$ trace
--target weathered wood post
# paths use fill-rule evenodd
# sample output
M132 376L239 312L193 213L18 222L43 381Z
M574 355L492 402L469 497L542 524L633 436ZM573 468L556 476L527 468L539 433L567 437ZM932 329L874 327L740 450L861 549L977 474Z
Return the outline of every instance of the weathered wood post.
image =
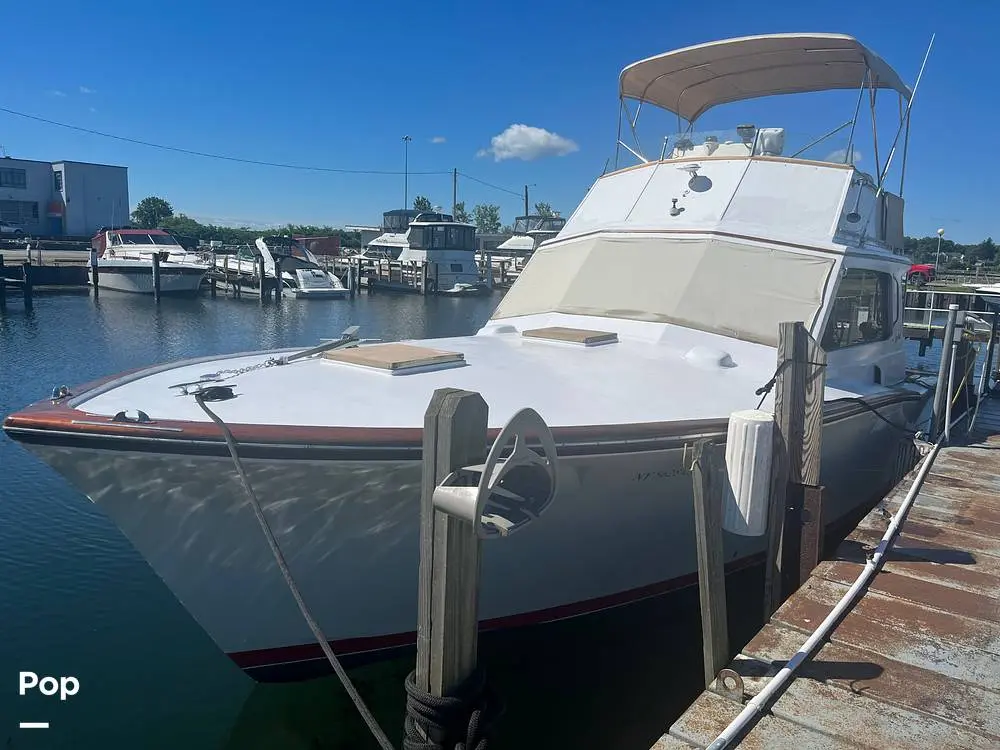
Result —
M437 696L447 695L476 669L478 629L478 590L480 563L480 542L472 524L435 509L433 502L434 490L445 477L461 467L483 463L486 459L488 406L478 393L448 388L436 390L425 414L423 441L423 479L422 488L416 681L418 688Z
M262 255L256 259L256 274L259 281L259 301L262 303L268 299L268 289L266 281L266 270L265 261Z
M22 287L24 303L26 309L31 309L33 302L33 268L29 259L22 264Z
M426 260L424 260L421 265L421 280L420 284L421 288L421 294L426 297L428 293L427 283L428 285L428 265Z
M4 255L0 252L0 306L5 306L6 302L6 290L5 261Z
M154 301L159 303L160 299L161 282L160 269L160 257L159 253L155 252L152 255L152 280Z
M212 261L209 275L210 297L214 300L217 296L217 281L216 277L217 271L217 253L214 246L211 251Z
M96 249L91 249L90 254L91 283L93 288L93 293L96 298L99 294L99 272L98 253Z
M727 479L725 471L725 456L711 441L701 440L695 445L693 467L694 511L698 569L698 577L703 643L703 660L705 687L709 688L729 659L729 651L722 527L722 502Z
M279 255L274 258L275 277L274 286L274 298L276 302L280 301L282 296L282 286L281 263L281 259Z
M779 328L774 396L775 428L771 469L771 495L769 508L767 557L765 562L764 615L766 621L811 570L803 571L812 558L818 558L822 535L822 489L819 484L825 379L826 353L811 336L802 322L782 322ZM802 526L804 500L808 489L810 496L809 524ZM803 550L807 555L806 566L801 565ZM807 540L802 544L803 530Z
M930 434L932 442L940 435L944 426L947 401L948 377L950 369L956 325L959 309L959 304L950 304L947 320L943 335L940 361L933 404L933 415Z

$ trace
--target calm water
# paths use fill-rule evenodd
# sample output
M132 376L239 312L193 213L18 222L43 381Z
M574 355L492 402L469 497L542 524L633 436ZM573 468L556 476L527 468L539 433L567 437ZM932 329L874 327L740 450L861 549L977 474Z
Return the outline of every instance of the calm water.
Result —
M334 677L296 684L256 685L218 651L119 532L87 499L20 447L3 437L0 443L0 740L6 748L260 748L366 748L375 746ZM281 346L310 346L357 323L363 336L390 339L472 333L486 320L500 297L458 300L382 295L339 301L285 301L263 307L249 299L164 300L158 309L150 299L104 291L98 301L86 296L41 296L30 313L15 299L0 311L0 415L47 396L55 385L78 383L126 369L173 359ZM586 618L482 641L481 658L508 707L496 735L498 747L646 748L700 690L701 660L696 590L689 590L670 601L652 601ZM394 742L399 743L403 711L402 680L413 664L401 661L358 671L359 687ZM745 642L759 627L760 570L750 570L729 586L733 647ZM67 701L17 695L18 671L79 677L81 692ZM19 730L19 721L50 721L50 730ZM934 354L916 362L932 368Z

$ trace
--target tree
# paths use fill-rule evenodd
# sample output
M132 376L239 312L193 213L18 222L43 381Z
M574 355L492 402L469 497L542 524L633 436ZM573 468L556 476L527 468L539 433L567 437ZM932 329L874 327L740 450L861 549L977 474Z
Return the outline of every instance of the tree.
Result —
M164 220L173 216L173 209L169 202L162 198L154 196L150 196L140 200L132 214L132 220L142 228L157 228Z
M536 214L542 217L551 217L556 215L552 208L551 205L545 202L536 202L534 206Z
M470 223L470 216L466 209L464 200L455 204L454 209L454 219L459 222Z
M997 248L991 237L988 237L976 246L974 253L976 260L983 261L989 263L995 259L997 252Z
M431 201L426 197L418 194L413 201L413 209L419 211L432 211L433 207Z
M473 221L476 225L479 232L483 234L490 234L498 232L501 226L500 209L498 205L494 204L477 204L474 208L472 214Z

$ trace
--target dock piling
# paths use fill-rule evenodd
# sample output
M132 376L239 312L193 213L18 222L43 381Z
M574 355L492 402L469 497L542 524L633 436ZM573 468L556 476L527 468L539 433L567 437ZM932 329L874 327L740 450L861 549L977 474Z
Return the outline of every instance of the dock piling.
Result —
M479 394L455 389L437 389L425 414L423 445L423 481L422 488L416 683L418 688L439 697L449 694L474 672L477 661L478 621L478 590L480 566L480 541L472 524L435 508L433 498L435 488L453 471L485 461L488 406Z
M263 256L261 256L256 259L256 273L259 284L258 288L259 302L264 303L268 298L268 289L266 281L266 271L265 262Z
M959 308L958 304L949 304L947 322L945 328L941 351L942 352L935 389L930 434L931 440L935 439L942 429L945 416L948 388L948 379L951 355L952 351Z
M4 255L0 252L0 306L5 306L6 302L6 288L5 263Z
M160 263L160 254L155 252L152 255L152 280L154 301L159 303L160 299L161 286Z
M99 277L98 254L96 249L91 249L90 254L91 282L93 289L93 293L96 298L99 294Z
M274 258L275 277L274 284L274 298L275 302L280 302L282 295L281 257L279 256Z
M33 270L30 260L26 260L22 265L22 287L24 303L26 309L31 309L33 302Z
M802 510L807 487L817 489L819 479L826 361L826 353L811 336L802 322L782 322L779 328L774 396L775 431L773 449L764 594L765 620L769 618L789 593L797 587L800 579L802 532Z
M725 457L713 442L701 439L695 446L693 467L694 511L703 648L704 679L706 689L711 686L719 672L729 662L729 651L722 527L722 501L727 479L725 472Z

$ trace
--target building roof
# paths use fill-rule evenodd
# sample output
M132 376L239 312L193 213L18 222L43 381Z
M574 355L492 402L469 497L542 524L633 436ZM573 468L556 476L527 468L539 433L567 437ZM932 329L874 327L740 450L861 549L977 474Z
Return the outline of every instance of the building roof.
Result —
M665 53L634 63L623 70L620 77L620 93L622 97L634 98L666 109L692 122L710 108L720 104L772 95L839 89L857 89L863 84L867 70L871 72L873 87L895 90L908 99L912 92L886 62L852 37L840 34L793 33L742 37L696 45Z

